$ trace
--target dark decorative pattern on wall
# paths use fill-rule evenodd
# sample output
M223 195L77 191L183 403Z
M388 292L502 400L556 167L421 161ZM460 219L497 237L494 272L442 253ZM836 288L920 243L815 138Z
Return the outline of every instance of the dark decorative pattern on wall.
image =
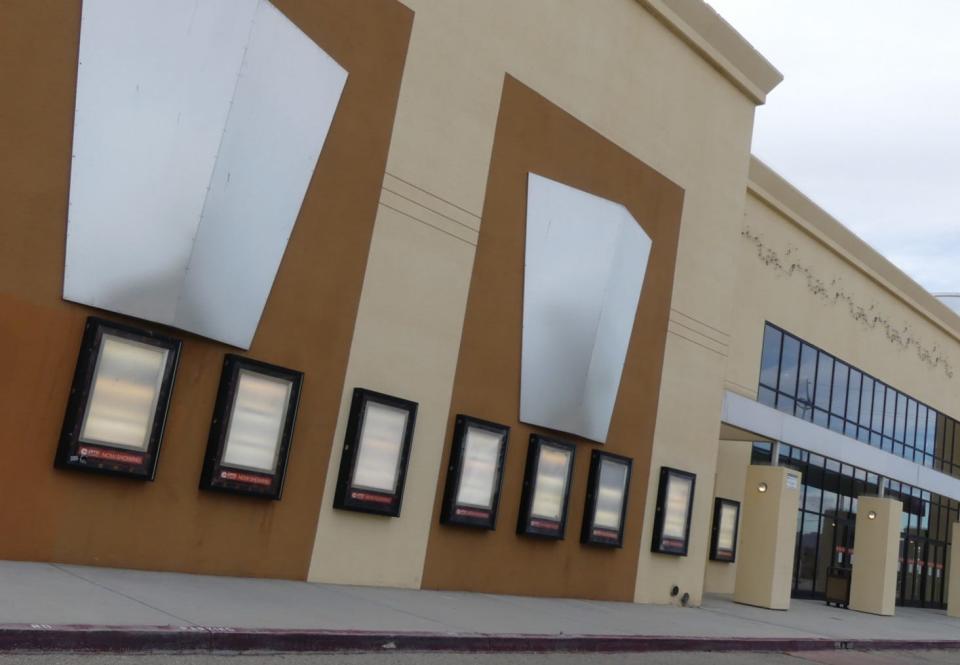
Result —
M915 335L908 323L897 325L874 304L866 306L860 303L842 286L840 278L836 277L827 282L815 275L811 269L800 262L795 247L789 247L781 252L766 245L761 236L746 227L740 235L755 246L758 257L762 263L777 272L790 277L797 275L803 278L808 289L814 296L829 304L845 306L851 317L869 329L881 331L891 343L904 350L914 349L919 359L933 369L941 367L949 379L954 375L952 364L936 344L927 346Z

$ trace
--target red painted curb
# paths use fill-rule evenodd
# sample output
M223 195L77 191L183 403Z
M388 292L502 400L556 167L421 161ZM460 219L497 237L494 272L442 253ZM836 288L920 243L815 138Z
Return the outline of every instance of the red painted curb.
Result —
M548 635L392 632L256 629L198 626L109 626L22 624L0 624L0 652L23 651L147 652L151 651L184 652L224 651L315 652L441 651L450 652L598 652L723 651L786 652L847 649L866 650L960 649L960 640L928 641L865 639L841 640L814 638L737 638L618 635Z

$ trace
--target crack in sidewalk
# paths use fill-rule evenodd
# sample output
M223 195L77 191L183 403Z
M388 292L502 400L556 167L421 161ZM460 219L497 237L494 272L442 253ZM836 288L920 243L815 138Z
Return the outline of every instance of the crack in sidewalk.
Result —
M108 592L122 597L132 601L150 609L161 613L186 624L193 626L200 625L189 620L162 609L149 604L135 597L112 588L96 581L83 576L77 572L64 567L55 563L49 563L50 566L62 572L77 578Z

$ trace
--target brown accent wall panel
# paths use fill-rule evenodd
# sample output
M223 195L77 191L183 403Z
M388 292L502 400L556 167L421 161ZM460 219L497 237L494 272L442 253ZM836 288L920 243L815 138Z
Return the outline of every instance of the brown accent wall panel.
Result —
M496 531L484 531L438 523L447 465L442 465L422 587L545 596L561 596L630 601L633 595L674 274L683 197L680 187L515 79L505 77L454 388L444 458L446 463L456 415L460 413L509 425L511 430ZM582 519L591 449L599 445L584 439L519 423L521 340L527 173L532 172L625 205L652 239L653 245L608 438L602 449L635 459L623 549L598 548L582 545L577 537ZM562 541L540 540L515 534L529 436L536 431L577 443L566 538Z
M307 573L369 246L381 187L414 13L396 0L349 2L338 0L273 0L276 6L350 72L349 78L248 356L305 372L305 380L282 502L202 492L197 489L224 354L236 350L186 333L129 320L185 340L154 483L53 470L53 460L85 319L94 310L61 300L80 14L80 0L12 0L0 4L0 76L4 101L0 113L0 403L0 559L23 559L208 573L305 579Z

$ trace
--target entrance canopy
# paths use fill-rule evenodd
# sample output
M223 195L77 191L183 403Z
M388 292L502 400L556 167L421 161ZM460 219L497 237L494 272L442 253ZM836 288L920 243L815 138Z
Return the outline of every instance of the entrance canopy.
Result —
M860 468L887 478L908 484L960 502L960 480L802 419L782 412L731 391L725 391L722 416L721 438L727 440L780 442Z

